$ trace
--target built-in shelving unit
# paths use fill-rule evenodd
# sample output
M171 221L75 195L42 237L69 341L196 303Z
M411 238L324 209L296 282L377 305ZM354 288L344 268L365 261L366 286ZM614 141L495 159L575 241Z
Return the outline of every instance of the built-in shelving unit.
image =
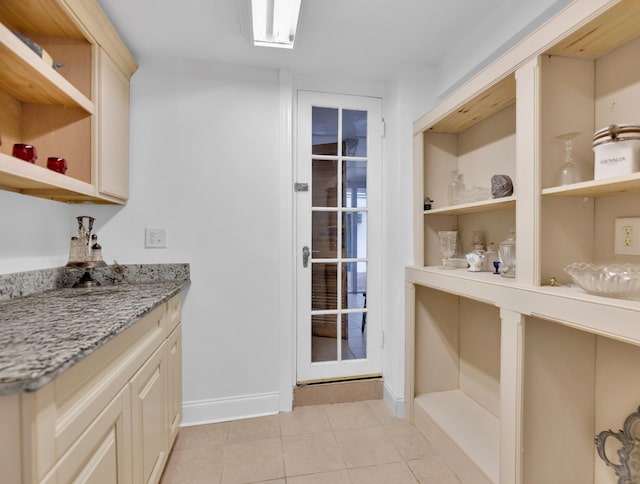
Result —
M125 203L128 198L128 155L129 79L138 67L95 0L6 0L0 3L0 140L0 189L68 202ZM26 162L12 157L12 147L15 142L35 145L38 157L34 166L25 167ZM69 167L64 176L46 169L47 157L64 157ZM14 32L24 35L44 50L40 56L18 37Z
M640 54L640 2L629 0L576 0L414 123L414 265L407 268L407 411L415 425L435 444L463 483L537 484L543 482L616 483L616 476L596 454L593 438L600 430L620 428L626 416L640 406L640 379L632 371L640 362L640 302L590 295L574 285L563 269L572 262L640 263L640 256L622 256L613 252L614 218L640 215L640 173L593 180L592 133L608 124L640 123L640 64L634 61ZM494 274L442 269L437 231L459 230L461 256L471 250L471 232L482 231L485 242L499 243L515 228L517 236L517 277L511 280ZM451 170L461 170L466 187L488 187L493 174L507 174L514 182L514 196L449 206L446 190ZM576 131L573 154L584 181L560 187L558 173L564 158L564 147L557 136ZM434 200L431 211L422 209L426 197Z

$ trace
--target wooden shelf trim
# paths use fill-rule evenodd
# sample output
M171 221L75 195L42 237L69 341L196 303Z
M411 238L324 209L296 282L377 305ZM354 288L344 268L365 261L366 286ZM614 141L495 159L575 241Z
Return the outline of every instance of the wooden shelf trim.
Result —
M640 315L640 301L629 300L590 295L574 284L557 287L547 286L531 286L487 272L473 273L463 269L445 270L434 267L426 267L410 266L405 269L405 282L429 287L496 306L529 316L535 316L599 335L637 345L640 340L640 327L637 322Z
M99 203L110 201L96 195L96 188L90 184L4 154L0 153L0 185L12 191L49 199L76 202L92 201Z
M85 39L83 34L67 13L62 9L59 1L43 0L3 0L0 4L0 18L3 24L7 24L25 33L38 33L81 40Z
M569 185L547 188L542 190L542 195L546 197L603 197L621 194L627 192L640 190L640 171L630 175L626 175L577 183Z
M590 58L596 58L603 55L640 35L640 3L636 0L623 0L596 18L574 32L548 50L546 54Z
M135 73L138 68L138 64L131 54L97 1L75 0L61 0L70 15L71 14L82 24L85 31L85 35L104 49L123 73L130 77Z
M464 104L455 110L454 114L446 117L436 122L429 127L429 131L441 133L459 133L479 122L489 117L516 102L516 84L514 75L509 75L478 96Z
M74 86L52 68L8 29L0 23L0 88L18 100L29 103L46 104L78 107L92 115L94 111L93 103ZM26 85L30 89L25 89Z
M422 394L415 397L414 413L421 412L444 432L455 445L465 454L490 482L499 483L500 437L500 420L460 390L446 391ZM417 416L416 422L424 420Z
M512 195L512 196L486 200L454 206L445 207L424 211L424 215L456 215L469 213L493 211L496 210L501 210L506 208L515 207L516 197Z

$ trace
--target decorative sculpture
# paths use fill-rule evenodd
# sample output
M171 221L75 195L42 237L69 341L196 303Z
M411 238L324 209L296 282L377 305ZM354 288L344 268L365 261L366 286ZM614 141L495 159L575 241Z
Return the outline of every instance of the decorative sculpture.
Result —
M513 193L513 183L510 177L506 175L493 175L491 179L491 192L493 198L500 198L512 195Z
M624 420L623 430L616 432L609 430L600 432L595 438L596 448L599 456L606 464L614 470L618 480L618 484L630 484L639 482L640 476L640 461L639 457L640 446L639 433L637 428L633 428L640 422L640 406L637 411L631 414ZM606 454L605 446L606 442L610 436L617 440L623 446L617 450L619 464L611 460Z

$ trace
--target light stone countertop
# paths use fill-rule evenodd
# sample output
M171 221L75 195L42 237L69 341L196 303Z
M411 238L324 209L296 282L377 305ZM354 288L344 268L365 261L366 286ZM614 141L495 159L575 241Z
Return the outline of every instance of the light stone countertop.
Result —
M58 376L128 328L150 311L179 293L189 284L188 280L150 283L106 285L92 288L62 288L0 302L0 395L37 391Z

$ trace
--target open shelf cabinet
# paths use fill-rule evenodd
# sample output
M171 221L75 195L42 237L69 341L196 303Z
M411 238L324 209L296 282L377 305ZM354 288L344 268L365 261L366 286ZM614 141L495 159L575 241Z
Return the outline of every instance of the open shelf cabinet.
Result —
M574 262L640 264L640 257L614 253L615 218L640 216L640 173L594 180L592 138L595 131L611 124L640 124L640 64L634 61L640 54L640 2L632 0L575 0L534 32L414 122L414 265L407 268L407 415L436 446L463 483L504 483L577 482L589 484L615 484L617 476L597 455L593 440L600 430L620 428L626 417L640 406L640 392L628 388L637 378L631 374L640 356L640 302L589 295L573 284L563 268ZM440 269L439 230L459 231L459 258L471 251L472 232L482 231L485 243L494 242L496 246L516 229L517 274L514 280L492 274ZM446 187L452 169L462 171L466 187L489 187L492 174L508 175L514 182L514 195L449 206ZM580 132L573 142L574 160L581 170L581 182L559 186L559 171L564 159L564 145L555 138L570 132ZM422 209L426 196L433 200L431 211ZM549 285L553 278L560 286Z
M631 409L637 409L640 398L640 379L636 370L640 360L640 348L635 345L560 325L540 318L528 317L526 321L525 363L523 412L524 482L583 482L616 483L615 475L594 452L593 437L602 431L610 429L619 430ZM612 459L617 458L613 446L606 451Z
M0 3L0 188L35 196L69 202L126 203L128 196L128 149L129 79L138 67L95 0L7 0ZM14 143L32 144L36 149L38 158L30 167L21 166L29 164L11 155ZM48 157L61 157L67 159L68 169L64 176L46 169ZM42 48L41 56L13 33L20 33Z
M421 431L430 434L432 443L451 460L455 460L459 453L470 456L468 465L458 467L458 471L476 483L495 482L499 475L500 395L500 320L497 307L426 287L418 287L415 292L416 323L414 338L423 350L415 354L414 390L416 397L413 412L414 422ZM470 325L469 314L476 315Z

